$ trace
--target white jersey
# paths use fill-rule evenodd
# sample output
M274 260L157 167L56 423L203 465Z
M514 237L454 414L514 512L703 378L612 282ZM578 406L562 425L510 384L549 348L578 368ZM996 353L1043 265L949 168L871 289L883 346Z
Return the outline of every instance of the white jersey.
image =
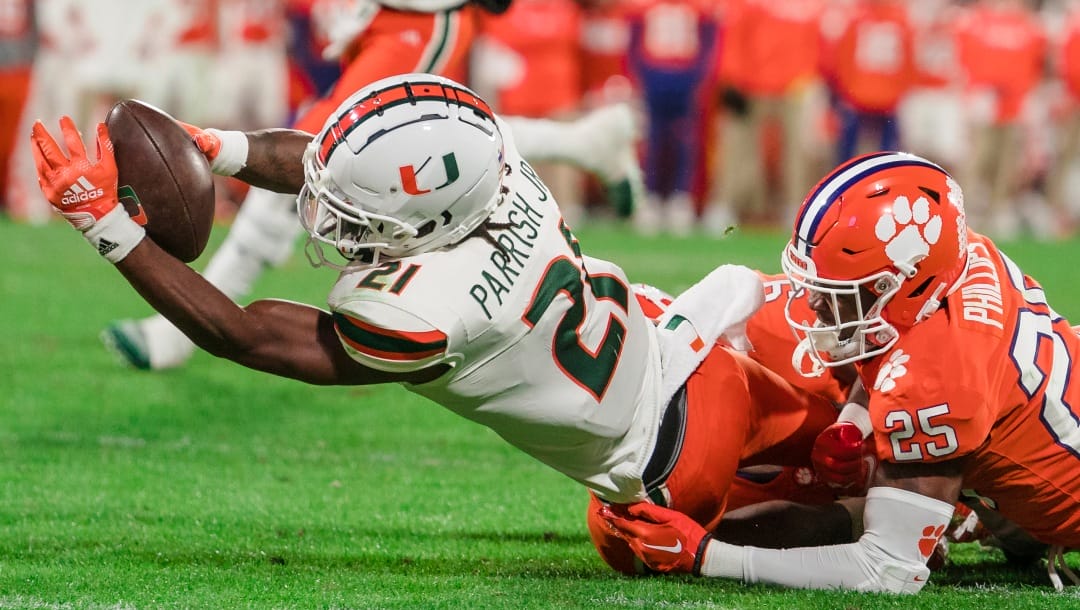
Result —
M453 368L434 382L405 387L491 429L518 448L614 502L643 500L642 472L652 452L662 410L660 402L660 358L655 328L642 312L623 271L613 263L582 256L576 240L565 225L553 196L508 144L509 192L490 220L509 226L490 231L503 249L475 236L447 249L374 265L353 264L341 275L328 300L342 343L350 355L364 365L384 371L407 372L442 363Z

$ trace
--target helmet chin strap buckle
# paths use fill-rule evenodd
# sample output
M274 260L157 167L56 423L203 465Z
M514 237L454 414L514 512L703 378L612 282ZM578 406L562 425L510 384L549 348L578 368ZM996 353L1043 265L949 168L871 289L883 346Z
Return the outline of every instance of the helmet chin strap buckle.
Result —
M810 338L806 337L799 342L793 351L792 358L792 364L794 369L802 376L808 378L814 378L822 376L825 371L825 367L814 350ZM809 370L803 364L808 362L809 364Z

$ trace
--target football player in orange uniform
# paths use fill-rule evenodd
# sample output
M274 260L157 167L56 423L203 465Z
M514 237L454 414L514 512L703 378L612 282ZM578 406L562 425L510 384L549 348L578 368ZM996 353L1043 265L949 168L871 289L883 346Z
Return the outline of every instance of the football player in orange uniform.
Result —
M843 588L869 591L918 592L930 574L925 565L961 497L976 498L1051 548L1049 571L1057 588L1064 549L1080 546L1080 407L1080 387L1071 382L1080 364L1080 340L1071 325L1048 304L1044 290L989 240L967 228L961 187L940 167L915 155L882 151L841 164L811 191L801 207L781 262L797 296L805 296L816 315L807 318L789 308L788 319L814 365L802 372L812 374L851 362L869 393L869 414L879 465L865 503L864 534L853 544L772 551L710 541L707 532L676 513L646 503L607 513L606 518L651 568L807 588ZM676 542L696 551L679 558L664 550Z

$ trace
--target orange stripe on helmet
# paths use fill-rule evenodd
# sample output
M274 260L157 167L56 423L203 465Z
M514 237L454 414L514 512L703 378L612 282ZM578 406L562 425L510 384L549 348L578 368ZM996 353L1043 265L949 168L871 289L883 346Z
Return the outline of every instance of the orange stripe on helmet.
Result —
M320 145L319 160L325 167L331 154L347 137L351 131L370 118L381 114L385 109L405 103L413 103L417 101L443 101L468 108L494 123L494 113L488 104L467 89L440 82L422 82L405 82L370 94L347 108L327 130Z

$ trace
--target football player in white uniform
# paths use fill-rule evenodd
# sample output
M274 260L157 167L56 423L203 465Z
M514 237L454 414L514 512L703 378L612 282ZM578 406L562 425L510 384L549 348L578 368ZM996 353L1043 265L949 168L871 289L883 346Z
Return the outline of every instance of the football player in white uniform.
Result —
M510 443L587 487L594 495L589 521L595 543L609 565L633 572L633 554L597 517L603 504L646 500L675 507L713 528L724 512L727 491L739 465L787 458L806 464L817 433L836 418L833 402L798 390L754 361L726 348L709 349L722 335L739 344L739 328L764 300L761 279L747 267L722 266L677 298L654 325L642 311L621 268L584 255L546 187L517 152L509 130L474 93L452 81L427 74L412 74L380 80L353 95L333 114L317 137L293 129L245 133L192 128L194 139L218 171L281 192L299 192L298 210L314 263L338 266L342 271L329 296L329 311L281 300L260 300L242 308L190 268L159 249L116 203L116 171L106 130L98 128L99 161L88 160L75 125L61 119L67 155L39 121L31 134L40 183L47 197L96 246L106 239L113 247L101 249L145 299L206 351L252 368L316 384L365 384L395 382L495 431ZM64 192L77 180L110 186L93 201L64 204Z
M460 0L321 0L312 7L314 21L324 29L329 42L323 54L342 63L342 75L329 93L310 104L291 127L315 134L333 112L350 94L388 75L409 72L425 72L458 78L465 74L470 46L474 37L478 8ZM635 120L629 107L622 104L602 107L574 122L509 117L522 155L533 161L552 160L572 163L591 171L610 186L608 191L633 200L644 192L634 144L636 135ZM291 198L258 188L250 190L225 240L206 267L205 277L236 301L245 298L265 270L289 259L302 229L296 221ZM103 342L124 361L140 369L167 369L183 365L195 350L191 341L161 315L138 320L122 320L109 325L102 333ZM496 12L509 6L509 0L479 0L474 3Z

